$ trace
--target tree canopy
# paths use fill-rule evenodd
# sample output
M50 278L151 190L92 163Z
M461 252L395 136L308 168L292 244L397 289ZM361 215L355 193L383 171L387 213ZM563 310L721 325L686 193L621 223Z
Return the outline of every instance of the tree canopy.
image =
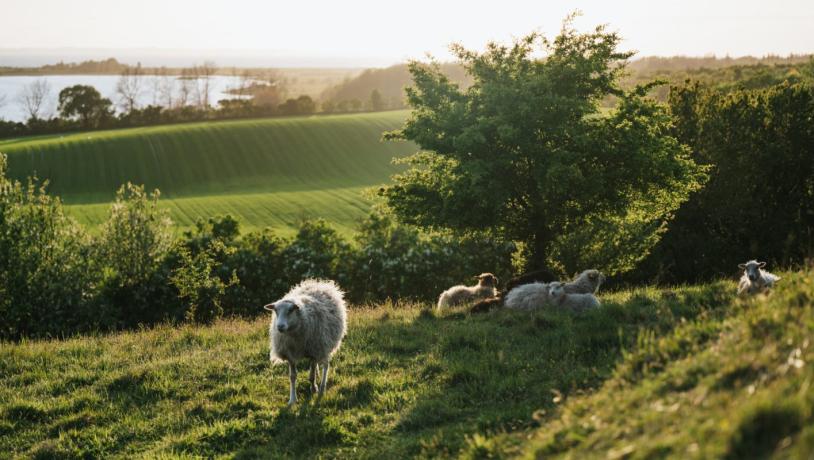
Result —
M66 118L71 118L78 116L83 126L87 128L92 128L98 126L100 122L112 116L112 103L108 98L103 98L99 92L92 86L84 85L75 85L62 89L59 94L59 110L62 116Z
M413 86L407 89L407 98L413 112L401 130L386 134L386 138L409 140L419 144L421 151L403 160L410 167L379 193L402 221L424 227L493 233L525 244L527 268L551 267L571 272L594 265L613 273L631 269L658 240L674 210L703 182L704 171L689 158L688 149L670 135L671 118L666 108L645 96L653 83L625 92L618 86L631 53L617 51L620 37L601 26L589 33L577 33L569 17L554 41L534 32L507 46L491 43L481 54L453 44L452 50L472 78L472 85L464 89L444 76L437 63L410 62ZM598 102L611 94L619 100L611 113L601 113Z

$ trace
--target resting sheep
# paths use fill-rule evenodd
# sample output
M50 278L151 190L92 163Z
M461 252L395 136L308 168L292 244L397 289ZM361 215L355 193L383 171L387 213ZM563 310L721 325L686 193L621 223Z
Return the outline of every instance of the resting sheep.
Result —
M497 293L496 287L499 280L493 274L489 273L484 273L475 277L479 281L477 285L473 286L466 286L460 285L454 286L441 293L437 305L438 309L457 305L482 299L496 297Z
M507 308L528 310L540 308L546 305L552 304L550 294L549 287L554 283L531 283L518 286L507 293L504 304ZM565 292L569 294L593 294L598 290L601 284L605 281L605 277L597 269L590 269L582 272L573 281L566 283L561 283Z
M559 282L554 282L549 285L549 294L550 302L557 307L564 308L569 310L578 312L586 310L593 309L600 307L600 303L596 297L591 293L567 293L566 284Z
M739 268L743 269L744 273L741 277L739 282L737 295L748 294L754 294L771 288L775 282L782 278L762 269L766 264L766 262L759 262L755 260L751 260L743 264L739 264Z
M289 291L282 299L263 307L275 313L269 329L270 339L270 358L273 363L286 361L289 367L290 393L289 406L296 403L296 363L303 359L309 359L311 363L309 379L312 394L317 391L316 379L319 365L322 371L321 383L318 389L320 399L326 390L330 358L339 348L346 331L346 306L341 289L332 281L308 279L302 282Z

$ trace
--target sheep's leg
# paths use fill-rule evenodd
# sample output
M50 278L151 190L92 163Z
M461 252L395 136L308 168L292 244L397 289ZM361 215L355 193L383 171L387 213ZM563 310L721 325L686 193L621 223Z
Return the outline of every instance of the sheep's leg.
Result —
M296 363L291 361L288 362L289 368L290 390L290 398L288 402L288 406L292 406L292 405L296 404L297 400L296 395Z
M321 364L322 372L322 376L321 383L319 389L319 397L321 398L325 391L327 383L328 377L329 367L329 363L330 362L326 361Z
M309 380L310 387L312 396L318 391L318 387L316 382L317 380L318 369L316 361L312 361L310 369Z

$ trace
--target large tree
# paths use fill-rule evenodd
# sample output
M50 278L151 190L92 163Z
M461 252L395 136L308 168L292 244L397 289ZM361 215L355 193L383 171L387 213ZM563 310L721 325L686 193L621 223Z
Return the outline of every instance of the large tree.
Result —
M465 89L450 81L436 64L409 63L414 85L406 91L412 113L403 128L385 137L416 142L422 150L404 161L410 168L394 177L394 184L380 190L388 205L403 221L425 227L472 231L487 231L524 243L527 269L546 267L572 272L592 264L613 273L625 271L643 258L658 240L673 212L703 180L703 172L688 156L688 149L669 134L671 119L665 108L645 96L651 85L624 92L618 84L631 53L617 51L620 37L600 26L590 33L576 33L569 18L553 42L534 32L509 46L490 43L482 54L453 44L452 49L474 82ZM619 103L611 113L601 113L598 102L613 95Z
M88 128L100 127L105 121L113 115L112 103L108 98L103 98L99 92L92 86L84 85L75 85L62 89L59 94L59 110L62 116L66 118L71 118L78 117L83 127Z

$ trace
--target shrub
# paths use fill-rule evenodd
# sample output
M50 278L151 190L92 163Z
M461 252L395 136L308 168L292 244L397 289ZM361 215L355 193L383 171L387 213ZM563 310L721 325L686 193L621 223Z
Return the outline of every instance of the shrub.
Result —
M215 273L218 267L217 260L233 251L220 240L213 240L205 249L194 255L186 248L181 249L182 264L174 272L170 280L177 289L181 298L186 300L184 318L188 321L203 323L209 323L222 316L224 310L222 304L226 288L239 282L234 271L227 284Z
M441 233L429 235L420 233L415 227L398 224L387 214L373 212L361 225L347 272L349 297L356 302L403 298L429 300L450 285L466 281L471 283L471 276L484 271L495 272L499 277L511 274L512 253L516 250L513 244L502 242L479 235L459 236Z
M95 248L105 271L104 290L104 311L111 326L134 326L140 323L151 323L164 319L168 314L166 299L174 297L174 292L167 290L171 286L167 277L171 271L165 264L173 244L170 220L164 211L158 209L159 192L146 193L143 186L138 186L128 183L120 188L111 209L109 219L103 224Z
M307 220L302 222L295 237L283 251L283 255L287 277L290 284L294 284L300 280L308 278L325 278L338 280L342 286L342 279L339 268L340 264L347 260L350 248L347 242L340 237L336 231L323 220Z
M44 185L31 178L26 184L6 179L6 158L0 154L0 338L13 338L28 336L60 335L79 329L87 329L93 316L89 308L98 282L94 259L89 256L89 247L86 235L74 221L65 216L60 200L47 194Z

